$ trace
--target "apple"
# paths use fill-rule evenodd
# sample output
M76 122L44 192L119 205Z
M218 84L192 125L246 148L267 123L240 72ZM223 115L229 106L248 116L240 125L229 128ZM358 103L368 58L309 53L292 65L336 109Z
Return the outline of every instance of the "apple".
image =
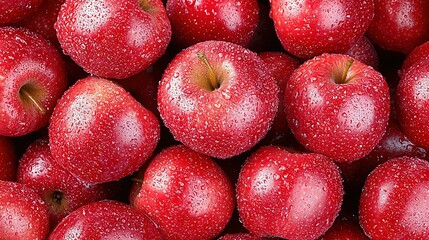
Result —
M52 45L40 35L33 33L28 30L8 27L1 27L0 33L0 135L7 136L22 136L35 131L41 128L47 124L57 100L61 97L67 86L64 65L61 56L53 45Z
M124 0L120 1L112 0L66 0L60 10L55 27L58 39L65 54L70 56L75 62L90 73L100 77L122 79L134 75L148 67L164 54L171 37L171 27L165 9L160 0Z
M57 225L59 221L76 209L86 204L104 199L110 196L109 186L105 184L95 185L90 185L79 180L70 173L62 168L54 161L50 151L48 140L43 138L36 141L30 145L25 153L20 160L18 170L17 181L31 188L41 196L48 208L51 226L53 227Z
M279 87L278 100L279 98L279 104L277 112L270 129L267 134L261 142L267 145L272 144L284 144L290 141L293 137L287 124L283 103L284 95L284 91L286 86L286 82L288 81L294 70L298 68L301 64L298 59L290 55L284 53L278 52L265 52L257 54L263 60L271 72Z
M376 44L382 48L391 51L401 52L406 54L419 45L429 40L429 18L427 18L427 13L429 10L429 2L424 0L374 0L375 6L375 13L374 18L367 31L367 36Z
M399 73L400 77L405 74L411 66L417 63L422 61L426 61L427 58L428 60L429 52L429 41L414 48L406 57L403 62Z
M227 41L244 46L248 45L254 34L259 20L259 8L257 0L167 0L166 7L167 14L171 22L174 42L181 47L188 47L197 43L210 40Z
M348 55L356 59L369 66L371 66L375 69L379 69L379 57L377 52L373 44L367 37L363 36L364 37L359 38L356 42L349 50L343 54Z
M314 0L310 1L282 0L271 0L271 14L278 37L286 51L300 58L310 58L325 53L343 53L350 49L355 42L364 35L374 16L374 0Z
M242 233L238 233L234 234L227 234L217 239L220 240L259 240L270 239L268 238L263 238L255 236L250 235L252 234Z
M212 157L224 159L240 154L248 150L263 138L270 128L276 113L278 105L278 86L266 65L256 54L236 44L220 41L206 41L194 45L184 50L175 57L165 71L158 88L158 107L164 123L176 139L193 150Z
M0 26L8 25L14 23L15 23L31 14L33 12L42 4L43 0L21 0L17 1L13 0L0 0Z
M236 186L237 206L241 220L245 228L253 235L264 237L277 237L289 239L316 239L326 232L333 223L340 210L343 197L343 190L342 181L338 167L329 159L321 154L309 153L300 153L277 146L262 147L252 154L243 166Z
M286 85L284 103L286 115L290 129L298 141L306 148L311 151L322 154L338 162L350 162L361 158L370 153L380 140L385 132L389 118L390 106L389 88L383 76L372 68L346 55L336 54L324 54L305 62L294 72Z
M429 202L429 195L428 191L429 183L429 162L417 158L405 157L399 157L390 160L378 166L368 177L365 183L360 200L359 213L360 223L366 234L372 239L429 239L429 210L428 206Z
M16 178L16 171L18 163L17 155L14 144L11 138L0 136L0 180L3 181L14 181Z
M321 240L370 240L365 234L359 224L358 219L352 216L343 216L339 215L333 225L329 229L323 236L318 239Z
M55 162L62 167L71 172L74 176L87 183L98 183L114 181L129 175L138 170L152 154L159 140L160 130L158 120L155 115L145 108L120 86L106 79L95 77L87 77L74 84L61 98L56 106L50 121L49 134L51 152Z
M144 177L135 181L139 188L130 198L131 205L147 214L158 226L165 239L181 239L185 240L200 239L210 239L220 234L230 219L235 206L233 186L226 175L218 165L209 157L192 150L183 145L177 145L166 148L153 158L146 169L139 175Z
M33 239L46 239L49 233L49 218L46 206L42 199L31 189L22 184L8 181L0 181L0 235L2 239L12 240Z
M97 239L114 239L118 240L125 239L136 239L141 240L148 239L159 240L163 239L156 226L151 219L144 214L127 204L111 200L104 200L88 204L77 209L59 223L49 236L48 240L72 239L76 240Z
M410 65L402 74L396 90L396 100L398 107L398 118L402 129L404 133L409 139L410 141L427 150L429 149L428 126L429 118L427 115L429 99L428 97L429 77L429 59L425 58Z

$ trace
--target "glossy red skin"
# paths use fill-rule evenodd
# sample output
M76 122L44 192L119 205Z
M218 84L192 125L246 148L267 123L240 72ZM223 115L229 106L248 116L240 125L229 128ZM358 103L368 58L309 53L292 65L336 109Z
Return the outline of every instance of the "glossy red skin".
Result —
M8 27L4 27L0 29L0 135L7 136L21 136L35 131L41 128L47 124L57 100L61 97L67 86L64 64L56 48L41 36L27 30ZM40 94L37 98L40 103L45 109L46 113L42 114L33 103L24 104L19 96L20 88L27 83L40 90Z
M89 239L93 240L112 239L129 239L144 240L148 239L159 240L163 239L156 226L149 217L129 205L119 202L111 200L105 200L88 204L76 210L59 223L49 236L48 240L54 240L67 239L71 237L76 240L84 240Z
M380 165L368 176L363 189L359 208L360 216L360 223L367 235L372 239L429 239L429 226L427 222L429 218L429 212L428 208L429 198L428 190L429 174L429 162L417 158L403 157L388 160L386 163Z
M272 123L278 107L278 86L263 61L254 53L238 45L220 41L207 41L192 46L184 50L174 58L165 72L158 88L158 107L164 123L176 139L195 151L214 157L223 159L232 157L248 150L264 137ZM199 86L197 82L205 82L206 65L198 58L197 53L204 53L211 67L223 73L223 81L218 89L212 91Z
M357 40L362 37L372 20L374 15L374 0L311 0L307 1L297 0L271 0L271 14L278 37L286 51L300 58L310 58L325 53L343 53L350 49Z
M423 44L416 47L406 56L405 60L404 60L399 73L400 77L408 71L411 66L422 61L427 61L425 60L429 58L429 42L427 42Z
M197 239L210 239L218 235L226 225L230 219L235 206L233 186L226 175L218 165L209 157L195 152L183 145L177 145L165 149L152 160L145 171L140 190L131 202L133 206L148 214L158 226L166 239L184 239L188 240Z
M176 44L182 47L187 47L197 43L210 40L227 41L244 46L248 45L255 32L258 22L259 7L257 0L168 0L166 6L167 14L171 22L173 33L173 38Z
M270 238L265 238L249 235L251 234L243 233L238 233L234 234L227 234L217 239L220 240L261 240L268 239Z
M68 55L88 72L101 77L121 79L134 75L148 67L164 54L171 37L171 27L165 9L160 0L148 0L150 11L144 11L140 6L139 1L129 0L118 1L114 0L67 0L62 6L55 27L60 44L65 54Z
M360 38L356 41L356 42L345 54L350 56L358 60L367 65L371 66L375 69L379 69L379 57L377 52L374 46L370 40L366 37L364 36Z
M31 239L41 240L46 239L49 233L49 218L47 209L42 199L31 189L19 183L6 181L0 181L0 235L2 239L14 240Z
M66 1L64 0L44 0L37 10L29 16L25 18L16 25L26 28L41 35L45 38L49 40L59 48L59 43L56 35L56 31L54 27L55 22L56 22L61 5Z
M48 208L51 226L53 227L57 225L59 221L76 209L86 204L104 199L109 196L108 185L91 185L84 183L62 168L54 161L50 151L47 139L40 139L31 144L25 153L22 157L18 168L17 181L31 188L42 197ZM62 193L64 197L64 203L62 206L54 201L53 194L54 190Z
M374 0L375 6L375 15L373 20L367 31L367 35L374 43L387 50L405 53L409 53L412 49L429 40L429 20L427 17L427 13L429 10L429 2L425 0Z
M117 180L131 174L139 169L152 154L157 144L160 134L160 128L157 117L145 108L120 86L106 79L94 77L89 77L79 81L70 88L58 102L50 122L49 133L51 153L57 163L78 178L88 183L99 183Z
M389 117L390 105L389 91L388 86L383 76L372 68L356 60L351 66L347 75L350 79L347 83L337 84L333 75L337 71L343 73L347 61L351 60L349 56L337 54L323 54L302 64L293 74L287 83L285 91L284 104L289 127L298 141L306 148L314 152L322 154L338 162L350 162L366 156L377 144L382 137L386 129Z
M43 1L44 0L21 0L17 1L13 0L14 1L8 0L0 0L0 26L15 23L31 14L33 12L40 6Z
M427 115L429 100L427 92L429 84L429 61L427 58L426 60L414 63L402 76L396 90L396 100L398 107L397 109L399 122L405 135L413 142L417 145L426 149L429 149L429 116Z
M300 62L296 58L281 52L265 52L258 54L265 63L271 72L279 87L279 91L278 96L279 100L279 104L277 112L271 127L264 139L267 143L276 144L283 142L288 141L289 138L292 138L289 127L288 127L283 104L284 92L287 82L295 69L299 68Z
M340 210L343 197L343 190L342 181L338 167L333 162L323 155L311 153L307 154L290 152L285 148L274 146L268 146L261 148L251 155L241 170L236 189L238 210L243 224L249 232L257 236L274 236L289 239L315 239L319 237L332 225Z
M365 240L369 239L365 234L359 224L358 220L354 220L353 218L349 217L341 217L339 216L334 223L329 229L319 240Z
M14 181L16 178L16 172L18 161L16 152L14 144L11 138L0 136L0 180L5 181Z

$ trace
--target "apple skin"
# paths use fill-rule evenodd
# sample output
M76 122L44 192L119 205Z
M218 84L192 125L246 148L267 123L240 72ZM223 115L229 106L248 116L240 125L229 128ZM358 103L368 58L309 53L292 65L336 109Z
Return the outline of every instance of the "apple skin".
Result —
M41 36L28 30L8 27L1 27L0 32L0 135L7 136L22 136L35 131L41 128L47 124L57 100L61 97L67 86L64 64L60 55L56 48ZM35 99L43 110L38 109L35 104L22 94L24 90Z
M84 183L62 168L53 160L48 143L48 140L43 138L38 140L31 144L22 157L19 164L17 177L17 181L31 188L41 196L48 208L51 226L53 227L57 225L59 221L76 209L86 204L104 199L110 196L108 185L98 184L100 185L91 185Z
M252 154L243 166L236 187L237 205L241 220L245 228L253 235L264 237L272 236L289 239L315 239L319 237L332 225L340 210L344 193L339 169L333 162L323 155L312 153L299 153L277 146L262 147Z
M266 143L266 145L275 144L273 145L284 143L288 141L293 137L287 124L283 103L284 95L284 91L286 86L286 82L288 81L294 70L298 68L301 64L299 60L292 56L284 53L278 52L265 52L257 54L264 62L267 66L271 72L279 87L279 91L278 96L279 100L279 104L277 112L270 129L267 134L261 142Z
M294 72L287 83L285 91L284 104L289 127L296 138L304 147L314 152L322 154L338 162L350 162L366 156L377 144L385 132L389 118L390 106L389 88L383 76L372 68L348 56L339 54L323 54L304 63ZM348 70L346 66L349 61L354 61Z
M33 190L20 183L5 181L0 181L0 235L2 239L15 240L30 239L41 240L46 239L49 233L49 220L48 211L44 202Z
M42 4L43 0L21 0L17 1L13 0L14 1L8 0L0 0L0 26L9 25L13 23L15 23L31 14L33 12Z
M372 66L375 70L379 69L379 57L377 52L373 44L367 37L363 36L364 37L359 38L356 42L348 51L343 54L348 55L356 59L369 66Z
M67 90L56 106L50 122L49 135L51 152L55 162L83 181L89 183L99 183L113 181L129 175L138 170L152 154L160 138L160 128L157 117L145 108L120 86L106 79L95 77L89 77L79 81Z
M127 204L111 200L104 200L88 204L77 209L59 223L49 236L48 240L57 240L68 239L71 237L75 240L82 240L91 239L95 240L108 239L128 239L143 240L148 239L159 240L163 239L156 226L151 219L141 212Z
M429 20L426 15L429 11L429 2L425 0L374 0L375 6L375 15L373 20L367 31L367 36L376 44L382 48L391 51L401 52L406 54L419 45L429 40Z
M194 45L184 50L175 57L165 71L158 88L158 107L165 126L169 128L176 140L196 151L217 158L226 159L248 150L263 138L269 130L275 116L278 106L278 87L268 68L256 54L236 44L219 41L206 41ZM219 86L218 88L213 88L207 79L214 75ZM213 75L203 60L197 56L203 54L213 70Z
M166 6L166 10L172 26L174 43L181 47L188 47L197 43L210 40L226 41L244 46L248 45L254 34L259 20L259 8L257 0L190 0L168 0Z
M165 149L153 158L144 172L142 182L137 184L141 187L135 194L130 196L131 205L144 212L153 219L166 239L181 239L185 240L200 239L211 239L220 234L223 229L231 218L235 205L233 186L226 175L218 165L209 157L196 152L183 145L176 145Z
M398 116L399 121L404 134L408 137L410 141L425 149L429 149L429 126L428 128L429 118L427 114L429 101L428 94L427 95L429 84L429 59L425 59L414 63L407 70L403 72L396 90L396 97Z
M425 60L429 58L429 41L416 47L407 55L402 64L399 74L400 77L406 73L411 66L422 61L427 61Z
M101 77L123 79L136 74L149 66L164 54L171 37L171 27L165 9L160 0L146 0L142 1L126 0L119 1L113 0L67 0L62 6L55 27L58 39L65 54L70 56L74 61L88 72Z
M11 138L0 136L0 180L3 181L15 181L18 162L17 156L16 149L13 142Z
M319 240L370 240L365 234L359 224L357 217L349 216L343 216L339 215L334 223L329 229Z
M271 14L278 37L286 51L300 58L310 58L325 53L343 53L350 49L357 40L362 37L372 20L374 15L374 0L351 0L347 1L337 0L312 0L308 1L286 0L271 0Z
M417 158L403 157L398 157L390 160L380 165L368 176L363 189L360 201L359 212L360 223L366 234L372 239L429 239L429 226L428 222L429 216L429 195L427 190L429 181L429 162Z
M263 238L255 236L249 235L251 234L243 233L238 233L234 234L227 234L217 239L220 240L268 240L271 238Z

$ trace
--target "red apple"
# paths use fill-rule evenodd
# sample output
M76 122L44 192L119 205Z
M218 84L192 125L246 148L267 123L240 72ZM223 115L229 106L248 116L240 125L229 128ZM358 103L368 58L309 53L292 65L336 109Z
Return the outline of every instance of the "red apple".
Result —
M279 87L279 91L278 96L279 100L279 104L277 112L270 129L267 134L264 138L262 142L270 144L283 144L289 141L293 137L287 124L283 103L284 95L284 91L286 86L286 82L288 81L294 70L298 68L301 63L295 58L287 54L279 52L264 52L259 54L261 58L265 63L271 72Z
M429 1L425 0L374 0L375 6L375 16L368 29L367 35L374 43L387 50L405 53L409 53L412 49L429 40L429 18L427 18L427 14L429 11Z
M173 37L175 43L182 47L187 47L200 42L211 40L226 41L245 46L249 43L256 29L258 21L259 8L257 0L168 0L166 6L167 13L172 25Z
M14 144L11 138L0 136L0 180L5 181L14 181L16 178L16 170L18 162L17 156Z
M50 151L47 139L40 139L31 144L21 159L19 165L17 177L17 181L31 188L41 196L48 208L52 228L57 225L59 221L76 209L86 204L104 199L109 196L109 192L108 185L91 185L84 183L62 168L54 161Z
M0 0L0 26L2 25L6 25L18 22L21 18L22 19L26 17L36 10L43 1L44 0Z
M41 36L27 30L8 27L4 27L0 29L0 135L9 136L21 136L35 131L41 128L47 124L57 100L59 99L65 90L67 85L65 74L64 64L56 48Z
M195 151L214 157L225 159L239 154L248 150L264 137L272 123L278 107L278 87L270 72L262 60L254 53L236 44L219 41L208 41L193 45L177 55L166 70L158 88L158 105L161 117L175 138Z
M244 226L251 233L257 236L271 236L292 239L315 239L322 235L333 223L340 210L343 197L343 190L342 181L338 167L333 162L323 155L312 153L308 154L293 152L285 148L274 146L268 146L261 148L251 155L241 170L236 189L237 195L237 205L241 220Z
M362 37L373 19L374 13L374 0L311 0L307 1L287 0L271 0L271 14L277 34L285 50L296 56L303 58L310 58L325 53L343 53L350 49L357 40Z
M388 161L380 165L370 174L365 183L360 201L359 211L360 215L360 223L367 235L372 239L428 239L429 237L429 164L427 161L416 158L404 157L400 157Z
M369 240L369 239L365 234L359 224L359 222L357 218L356 220L351 216L339 216L334 223L329 229L319 240Z
M428 92L429 84L429 58L424 60L418 61L411 65L402 75L396 90L396 100L398 107L398 116L400 124L404 133L409 139L413 143L428 150L429 148L429 117L427 114L429 107L429 96Z
M67 0L62 6L55 27L58 39L65 54L69 55L72 59L90 73L101 77L123 79L136 74L155 62L165 52L171 36L171 27L165 9L160 0L123 0L119 1L113 0Z
M427 61L425 60L429 58L429 41L423 44L416 47L408 54L403 62L399 73L400 77L407 72L410 67L415 64L422 61Z
M163 239L156 226L147 216L128 205L123 203L111 200L104 200L97 202L91 203L77 209L59 223L49 236L48 240L55 240L72 239L76 240L99 239L113 239L117 240L128 239L144 240L148 239L155 240L159 240Z
M366 156L377 144L385 132L388 123L390 107L389 88L383 76L372 68L346 55L334 54L323 54L302 64L293 74L287 83L285 91L284 105L289 126L297 140L306 148L317 153L320 153L339 162L350 162Z
M94 77L89 77L79 81L68 90L58 102L51 119L49 130L50 146L52 155L57 163L78 178L88 183L97 183L113 181L129 175L138 170L151 155L155 148L159 139L160 131L158 120L155 115L145 108L120 86L106 79Z
M0 238L10 240L37 239L46 239L49 233L49 218L46 206L42 199L31 189L19 183L4 181L0 181Z
M356 41L356 42L345 54L350 56L356 59L369 66L371 66L375 69L379 69L379 59L378 54L374 46L370 40L366 37L364 36L360 38Z
M165 149L154 158L144 172L138 193L131 196L131 204L138 209L148 214L158 226L166 239L181 239L185 240L198 239L210 239L220 234L230 219L235 206L233 187L225 173L210 157L197 153L182 145L177 145Z
M241 233L238 233L234 234L227 234L217 239L220 240L267 240L270 238L263 238L255 236L250 235L252 234Z

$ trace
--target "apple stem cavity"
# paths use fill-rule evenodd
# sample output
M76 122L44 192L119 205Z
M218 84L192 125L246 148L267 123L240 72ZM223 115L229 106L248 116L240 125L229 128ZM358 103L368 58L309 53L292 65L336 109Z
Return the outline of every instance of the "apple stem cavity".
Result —
M208 61L204 53L198 53L197 55L200 60L204 63L207 68L208 72L208 78L210 83L211 89L212 91L219 88L219 83L216 74L211 65Z
M150 3L149 5L148 0L139 0L140 7L146 12L153 12L154 9L151 6L150 8Z
M35 98L33 96L27 89L24 84L24 86L21 87L19 91L20 96L28 101L29 101L37 108L39 112L43 115L46 113L46 110L39 101Z
M57 190L52 193L52 198L55 203L59 205L62 205L63 203L64 198L64 194L60 191Z
M351 67L354 62L354 60L353 59L349 59L346 63L345 69L344 70L340 79L341 80L336 83L342 84L347 83L350 79L351 78L347 78L349 71Z

